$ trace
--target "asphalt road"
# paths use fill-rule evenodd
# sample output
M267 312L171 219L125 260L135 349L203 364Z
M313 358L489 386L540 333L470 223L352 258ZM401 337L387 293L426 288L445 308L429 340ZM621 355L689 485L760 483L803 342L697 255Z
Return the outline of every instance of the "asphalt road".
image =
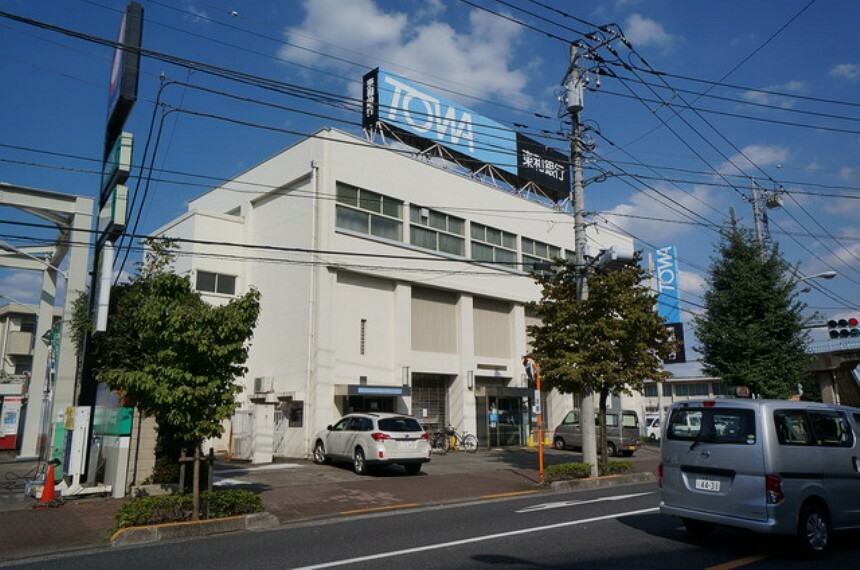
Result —
M658 514L659 492L654 482L601 490L542 494L355 516L279 527L273 530L217 536L194 540L157 543L149 546L108 549L34 561L10 567L27 568L59 567L75 570L158 568L306 568L419 568L423 569L474 568L639 568L680 569L703 568L852 568L860 554L859 532L838 536L832 554L824 561L814 562L798 559L790 540L719 528L705 541L694 540L676 519Z

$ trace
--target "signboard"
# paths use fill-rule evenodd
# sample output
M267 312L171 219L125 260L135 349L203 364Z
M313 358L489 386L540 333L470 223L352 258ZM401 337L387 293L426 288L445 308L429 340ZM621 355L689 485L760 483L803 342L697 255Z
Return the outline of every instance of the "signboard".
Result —
M6 396L2 400L2 407L0 413L0 438L7 437L13 437L17 436L23 398Z
M133 137L131 133L123 132L116 140L111 150L106 157L103 170L102 185L100 196L100 207L104 205L107 200L111 195L111 192L116 184L124 184L128 178L130 173L132 159Z
M675 323L667 324L666 327L670 330L671 334L670 338L674 339L678 344L676 351L668 356L663 363L669 364L682 363L686 363L684 331L682 322Z
M563 154L517 132L516 136L517 150L517 162L518 174L521 179L534 183L548 191L551 198L558 201L568 197L571 191L570 178L570 161Z
M105 156L110 151L126 120L137 97L140 62L140 50L142 37L143 11L142 7L136 2L132 2L127 5L121 25L111 67L108 100L107 124L105 144Z
M467 108L430 92L424 87L376 67L363 77L363 127L371 129L381 122L394 131L405 142L420 149L427 149L434 145L441 145L451 152L463 166L476 171L490 164L503 174L511 175L506 181L513 185L521 185L529 181L539 186L554 200L564 199L570 194L570 175L569 162L564 155L489 118L482 116Z
M119 394L110 390L105 384L99 384L97 389L96 400L93 416L93 426L92 431L93 435L102 435L125 436L131 435L133 414L133 408L123 406Z
M675 246L666 246L656 250L655 259L655 272L658 292L657 303L658 315L664 318L667 323L681 323L679 288L679 276L676 252Z
M111 191L107 199L99 212L98 227L99 234L113 236L123 231L126 225L128 194L128 188L124 185L118 183Z

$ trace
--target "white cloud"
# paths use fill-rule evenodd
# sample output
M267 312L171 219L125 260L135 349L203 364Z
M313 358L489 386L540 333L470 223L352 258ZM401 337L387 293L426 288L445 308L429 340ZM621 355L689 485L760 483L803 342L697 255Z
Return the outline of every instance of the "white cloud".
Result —
M718 171L725 175L734 175L739 174L755 176L757 172L756 167L771 166L777 165L786 162L790 155L789 150L784 147L761 145L748 145L722 165L718 167Z
M844 78L853 81L860 80L860 65L856 64L837 64L829 73L829 75L836 77Z
M675 202L669 202L649 191L633 194L629 202L617 206L608 213L619 215L607 216L613 224L620 226L635 237L655 243L667 242L676 243L679 236L698 228L688 222L703 222L691 214L685 215L677 211L689 212L676 204L697 212L707 212L703 203L715 206L720 202L719 198L714 196L712 191L705 187L695 187L691 193L673 187L664 187L659 189L661 193L671 198Z
M860 200L852 198L842 199L832 198L823 201L823 208L826 213L841 216L856 216L860 211ZM840 168L839 177L849 185L860 185L860 169L849 167Z
M530 99L524 92L528 78L524 72L509 68L509 61L516 55L515 48L522 35L522 28L513 23L477 10L471 12L464 30L456 30L447 23L433 20L418 24L402 12L384 11L372 0L305 0L306 17L300 26L284 30L288 41L301 47L286 46L278 53L282 58L308 65L360 75L353 65L320 55L327 52L371 68L381 66L399 74L481 98L502 98L515 105L529 105ZM423 17L432 14L425 10Z
M794 106L796 102L793 98L783 96L772 93L765 93L765 91L771 92L791 94L801 94L806 92L808 86L805 82L799 81L790 81L782 84L772 85L764 87L759 90L745 92L742 97L746 100L758 104L776 106L783 108L790 108Z
M0 301L17 302L31 304L37 302L40 294L42 278L42 272L38 271L20 270L3 270L0 274L0 290L4 296Z
M702 297L706 289L706 284L705 277L700 274L683 270L679 270L679 280L681 292L681 299L692 301L698 304L702 304ZM682 256L682 251L678 253Z
M671 35L664 30L663 26L656 21L636 13L628 17L624 30L625 36L632 43L635 48L651 46L655 46L665 48L670 48L677 40L676 36Z

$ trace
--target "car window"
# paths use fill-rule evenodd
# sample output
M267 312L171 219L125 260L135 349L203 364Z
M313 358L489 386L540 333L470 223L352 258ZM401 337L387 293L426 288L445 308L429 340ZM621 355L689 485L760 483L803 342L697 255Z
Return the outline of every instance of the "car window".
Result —
M405 417L396 417L394 418L386 418L378 420L379 429L383 431L396 432L418 432L422 431L420 423L413 418Z
M567 425L570 424L579 424L579 418L578 413L574 411L570 411L565 417L562 423Z
M623 427L628 428L634 428L638 427L638 416L635 414L628 414L624 413L622 417L622 423Z
M712 443L740 443L751 444L756 442L756 436L755 415L753 410L747 409L704 407L681 407L672 410L667 425L667 438L673 440L698 441Z
M342 431L346 430L349 423L351 422L353 418L347 417L340 420L332 427L332 431Z
M849 447L853 446L853 434L847 421L843 414L837 412L821 411L814 411L810 410L808 413L811 421L815 438L818 445L837 447Z
M807 415L804 410L774 410L774 422L779 443L783 445L810 445L814 444L812 432Z

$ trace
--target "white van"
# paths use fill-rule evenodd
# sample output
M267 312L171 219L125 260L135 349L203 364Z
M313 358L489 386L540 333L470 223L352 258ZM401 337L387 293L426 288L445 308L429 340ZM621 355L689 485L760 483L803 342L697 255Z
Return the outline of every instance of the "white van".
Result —
M640 432L637 412L630 410L618 410L606 409L607 456L621 455L626 456L632 456L641 445ZM561 450L569 448L582 449L582 433L580 421L580 410L571 410L554 430L553 437L553 446L557 449ZM599 438L597 411L595 411L595 433Z
M670 406L664 428L659 471L661 491L660 512L680 517L687 529L696 536L704 536L716 525L726 525L764 533L796 535L806 554L823 555L829 544L832 530L860 528L860 409L809 402L773 400L721 399L717 400L679 402Z

